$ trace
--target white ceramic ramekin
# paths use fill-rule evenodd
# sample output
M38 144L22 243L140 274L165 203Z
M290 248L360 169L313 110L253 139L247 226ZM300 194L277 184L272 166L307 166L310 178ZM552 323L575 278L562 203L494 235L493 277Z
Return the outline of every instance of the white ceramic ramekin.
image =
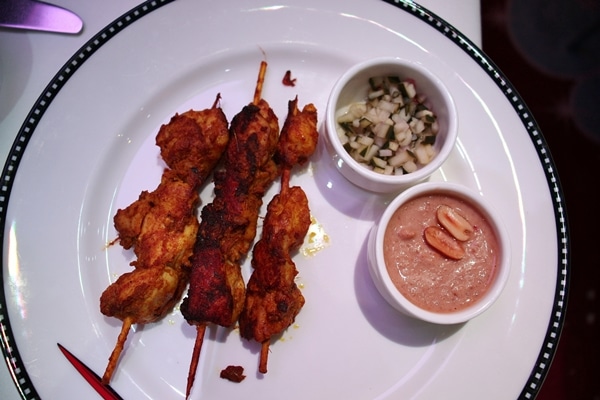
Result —
M326 142L329 152L335 160L335 164L341 174L356 185L370 191L382 193L398 192L426 179L443 164L454 147L458 132L458 119L455 104L450 93L442 81L421 64L393 57L382 57L368 60L355 65L345 72L335 84L329 98L326 110ZM413 172L401 175L384 175L368 169L354 160L344 148L339 138L337 117L338 111L349 104L366 100L370 77L397 76L403 80L408 79L413 80L418 94L426 96L426 103L435 114L440 128L434 146L437 154L432 161Z
M500 296L508 279L510 271L510 244L508 235L495 211L489 206L481 195L457 184L442 182L425 182L414 186L404 191L389 204L379 221L371 230L368 242L368 260L370 273L374 283L378 290L388 303L401 312L412 317L438 324L456 324L465 322L477 316L489 308ZM420 198L429 194L445 194L460 199L474 207L485 218L492 229L498 245L496 268L493 280L485 293L475 302L469 306L458 311L448 312L435 312L424 309L414 304L402 294L392 281L386 267L384 256L384 236L390 220L397 209L411 199Z

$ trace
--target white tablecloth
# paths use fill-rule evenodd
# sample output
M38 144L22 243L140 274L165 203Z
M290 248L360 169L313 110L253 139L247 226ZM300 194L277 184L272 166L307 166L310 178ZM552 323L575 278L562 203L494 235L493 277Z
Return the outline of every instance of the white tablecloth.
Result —
M84 20L84 30L78 35L70 35L12 30L0 28L0 159L3 163L24 120L37 99L54 75L77 50L96 33L121 15L140 3L140 0L104 0L100 1L82 0L56 0L51 2L69 9L78 14ZM422 0L418 3L439 15L453 25L476 44L481 45L481 21L479 0ZM4 363L0 363L0 400L16 400L21 398Z

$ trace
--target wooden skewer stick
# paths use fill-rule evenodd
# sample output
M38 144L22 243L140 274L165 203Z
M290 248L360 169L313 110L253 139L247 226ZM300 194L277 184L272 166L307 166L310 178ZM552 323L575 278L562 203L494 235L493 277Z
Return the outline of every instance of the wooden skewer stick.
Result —
M290 327L304 303L304 299L293 279L298 272L292 259L292 252L297 251L307 233L310 226L310 212L306 195L300 187L291 186L291 171L294 166L304 164L315 151L318 139L316 108L311 104L307 105L302 112L297 108L297 97L288 103L288 115L280 135L276 156L281 168L280 187L279 196L275 195L267 207L267 213L264 219L262 236L253 249L252 265L254 269L248 283L245 307L240 316L239 323L241 336L246 339L253 339L261 344L260 357L258 367L259 373L266 374L271 341L273 337Z
M269 352L270 340L267 340L262 343L260 356L259 367L259 372L263 374L267 374L268 354Z
M186 399L188 399L192 388L194 383L196 372L198 366L199 358L202 346L206 328L206 324L201 324L196 326L197 330L197 333L192 355L192 357L188 374L186 392Z
M264 61L262 61L260 67L253 103L256 104L260 101L264 79L266 71L267 63ZM266 373L267 371L268 356L270 341L266 341L262 343L260 359L259 370L262 373Z
M268 370L267 366L268 364L268 356L270 344L270 339L262 342L259 362L259 373L266 374ZM289 188L289 184L291 172L291 168L285 168L282 170L281 181L280 195L284 197Z
M196 337L188 374L186 392L186 399L188 399L195 380L195 378L204 337L206 329L206 324L197 325L197 333ZM267 65L266 61L262 60L260 66L259 71L252 104L258 105L262 97L262 90L266 73ZM220 98L220 93L219 96L215 103L215 105Z
M123 321L120 333L118 337L117 342L109 358L109 362L107 366L104 374L102 378L102 382L104 385L108 385L116 368L119 359L123 349L130 329L132 325L132 318L127 317Z
M259 373L267 374L268 356L270 344L270 340L267 340L262 343L259 364ZM291 173L291 167L287 167L282 170L281 180L280 195L285 196L289 188L290 177ZM294 107L293 115L297 115L297 109L298 108Z
M262 91L267 65L266 61L262 60L260 66L259 73L253 99L253 104L257 105L260 101L262 96Z

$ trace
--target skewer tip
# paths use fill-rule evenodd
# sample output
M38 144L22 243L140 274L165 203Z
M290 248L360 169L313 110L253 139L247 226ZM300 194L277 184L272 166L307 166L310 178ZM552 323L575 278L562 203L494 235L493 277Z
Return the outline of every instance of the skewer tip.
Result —
M271 341L267 340L262 343L261 350L259 368L259 372L266 375L267 371L268 356L269 350L270 342Z
M219 103L221 99L221 92L217 93L215 100L212 106L212 109L218 108L219 107Z
M257 82L253 99L253 104L258 105L262 97L262 90L264 82L267 66L267 64L265 60L261 61L259 72Z
M196 326L197 332L193 351L191 360L187 379L186 394L186 400L188 399L195 381L195 377L199 361L200 354L202 346L205 333L206 325L202 324Z
M109 358L109 361L102 378L102 384L107 385L109 384L111 380L117 364L120 358L122 352L130 329L133 323L132 318L124 318L120 333L118 337L117 342Z

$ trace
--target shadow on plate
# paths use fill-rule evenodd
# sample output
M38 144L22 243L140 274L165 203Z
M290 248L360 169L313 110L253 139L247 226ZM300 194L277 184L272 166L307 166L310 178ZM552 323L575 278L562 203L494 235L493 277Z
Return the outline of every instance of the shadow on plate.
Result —
M9 114L17 103L21 96L25 88L31 73L32 58L33 58L31 45L27 36L18 32L10 32L6 31L6 34L0 35L0 120L4 120ZM19 72L8 77L8 71L17 72ZM20 66L28 66L25 70Z
M314 169L314 177L316 184L324 199L333 207L349 217L359 220L374 221L380 217L389 201L395 197L395 194L380 194L367 191L356 186L349 181L337 170L334 158L328 153L322 133L313 159Z
M460 330L466 324L448 325L438 325L418 320L404 315L389 305L385 299L381 296L373 283L368 269L367 252L367 240L365 240L356 261L354 278L355 286L355 291L360 309L370 324L381 334L392 341L405 346L416 347L423 347L438 343L448 338Z

